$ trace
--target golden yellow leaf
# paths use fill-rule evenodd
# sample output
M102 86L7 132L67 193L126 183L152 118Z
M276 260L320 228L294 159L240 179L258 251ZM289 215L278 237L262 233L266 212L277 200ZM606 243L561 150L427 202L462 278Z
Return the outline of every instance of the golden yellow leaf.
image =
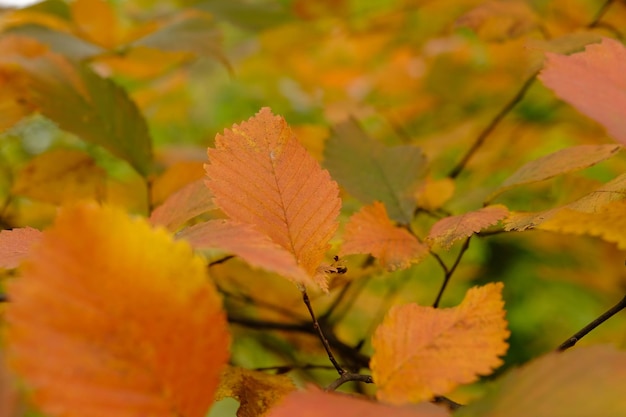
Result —
M18 173L12 188L12 193L45 202L59 204L84 199L104 200L106 185L106 173L103 168L99 167L90 155L80 150L64 149L55 149L37 156L30 160Z
M240 402L240 406L237 412L237 417L260 417L265 416L270 409L295 389L293 382L287 375L274 375L258 371L250 370L239 367L229 367L222 374L220 383L216 395L216 401L229 397L234 398Z
M384 205L380 202L376 202L371 205L363 207L359 212L352 216L345 229L344 240L340 255L359 253L370 253L379 260L382 266L392 270L408 268L412 263L418 262L428 254L428 247L422 243L413 235L403 228L394 225L389 218Z
M120 35L120 30L118 26L118 20L114 10L109 2L102 0L76 0L70 4L72 16L75 25L77 34L93 43L108 49L113 49L117 46Z
M328 242L335 232L338 225L337 220L341 204L337 185L297 140L284 119L271 113L270 109L264 107L257 115L216 137L216 149L208 148L209 163L205 167L208 176L207 185L214 192L216 204L233 220L253 225L262 233L294 255L299 264L323 289L327 288L326 278L317 275L317 270L329 246Z
M433 225L426 239L428 242L441 245L444 249L449 249L455 241L471 236L472 234L480 232L484 228L491 226L503 219L508 215L508 209L502 205L492 205L477 210L460 215L443 218Z
M626 199L605 204L598 212L592 213L585 213L566 208L558 212L548 220L540 224L537 228L543 230L579 235L587 235L596 236L606 241L614 243L621 249L626 249Z
M119 209L84 203L62 209L52 227L44 232L41 243L34 247L21 269L22 275L9 283L8 293L11 300L6 311L7 328L6 337L9 362L28 387L35 405L50 417L102 417L107 416L128 417L142 415L156 417L203 417L213 399L221 371L227 360L229 340L226 320L219 295L207 276L203 259L195 256L187 243L174 241L163 229L153 230L145 219L132 219Z
M440 208L453 196L455 189L455 185L454 180L447 178L436 180L426 180L424 184L419 191L417 195L417 206L426 210L435 210Z
M492 283L470 289L462 303L455 308L439 309L411 304L393 307L376 331L372 339L372 345L375 351L370 364L375 382L378 388L377 397L383 401L396 404L425 401L436 395L444 395L458 385L475 381L479 375L486 375L503 363L499 356L504 355L508 346L506 340L509 334L501 294L503 283Z

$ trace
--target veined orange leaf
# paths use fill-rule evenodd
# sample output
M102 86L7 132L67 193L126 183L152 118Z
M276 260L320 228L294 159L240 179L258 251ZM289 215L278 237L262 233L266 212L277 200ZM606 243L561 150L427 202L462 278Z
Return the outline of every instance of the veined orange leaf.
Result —
M21 261L27 257L33 244L37 243L41 238L41 231L29 227L10 230L4 230L0 231L0 268L15 268L19 265Z
M267 415L268 411L296 388L290 377L286 375L279 375L269 374L264 372L251 370L239 367L229 367L222 373L221 380L216 396L216 401L229 397L237 399L241 403L237 413L237 417L262 417Z
M408 268L412 263L419 261L428 254L428 247L405 229L394 225L389 218L384 205L378 201L371 205L363 207L359 212L352 216L346 227L343 238L344 242L341 249L341 255L360 253L370 253L379 260L382 266L391 270Z
M623 383L626 378L626 352L618 351L612 346L589 346L572 349L562 352L550 353L506 374L490 386L486 396L460 409L455 413L455 417L584 417L598 415L605 417L618 417L626 415L626 397L623 392Z
M196 249L219 249L240 257L251 265L278 273L297 282L305 284L311 283L309 275L298 264L293 254L277 244L266 235L256 230L253 225L227 220L213 220L195 225L183 230L177 234L178 238L186 240Z
M132 219L121 210L84 203L61 210L52 228L45 231L41 241L22 265L22 275L9 283L8 292L11 301L6 310L6 338L9 362L28 387L36 406L51 417L103 417L113 414L120 417L129 417L137 415L203 417L213 399L221 371L227 360L229 339L225 316L219 295L207 276L203 259L195 256L187 242L174 242L164 229L155 230L143 219Z
M213 195L204 183L204 180L198 180L188 184L169 196L162 205L158 207L151 213L150 220L152 224L165 226L169 230L174 231L187 221L200 214L213 210L217 208L213 201Z
M454 242L467 237L497 223L508 215L508 209L502 205L493 205L460 215L447 217L440 220L433 225L426 239L427 241L441 245L444 249L449 249Z
M622 148L618 145L582 145L566 148L527 163L520 168L513 174L503 182L503 184L490 195L487 200L490 201L498 195L514 187L525 184L546 180L555 176L569 172L580 170L594 165L609 158Z
M446 409L426 402L410 406L399 407L387 405L339 393L312 390L305 392L295 392L289 395L286 400L271 410L269 417L326 417L330 416L353 417L379 417L383 416L396 417L449 417L450 413Z
M439 309L411 304L393 307L373 335L372 344L375 351L371 361L372 374L378 388L377 397L381 400L396 404L425 401L436 395L446 394L459 384L474 382L481 375L486 375L503 363L499 357L505 354L508 346L505 340L509 336L501 292L503 287L501 283L493 283L470 289L462 303L455 308Z
M566 56L548 53L546 64L538 78L561 98L573 106L582 113L595 120L605 127L610 135L619 142L626 144L626 125L624 121L626 114L626 80L623 75L626 68L626 49L622 43L613 39L603 38L601 43L587 46L584 52L577 53L570 56Z
M328 242L338 227L337 218L341 204L338 194L338 186L295 138L285 120L279 116L274 116L268 108L263 108L257 115L216 137L216 149L208 148L209 163L205 167L208 176L207 185L214 192L216 205L235 221L254 225L256 229L295 256L298 264L313 278L329 246ZM326 288L326 277L319 277L315 279L322 288Z

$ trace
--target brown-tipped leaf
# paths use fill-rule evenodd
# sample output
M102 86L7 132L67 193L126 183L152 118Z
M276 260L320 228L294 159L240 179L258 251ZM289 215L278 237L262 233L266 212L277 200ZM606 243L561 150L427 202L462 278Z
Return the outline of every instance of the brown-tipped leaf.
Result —
M492 205L481 209L460 215L443 218L433 225L426 239L427 241L441 245L444 249L449 249L455 241L468 237L475 233L479 232L483 229L493 225L505 218L508 214L508 209L502 205Z

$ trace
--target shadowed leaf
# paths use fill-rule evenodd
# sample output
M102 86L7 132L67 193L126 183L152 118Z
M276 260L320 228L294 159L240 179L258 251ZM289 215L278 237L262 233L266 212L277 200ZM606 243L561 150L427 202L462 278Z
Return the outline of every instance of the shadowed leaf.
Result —
M509 334L501 295L502 283L492 283L484 286L471 288L460 305L454 308L438 309L411 304L393 307L373 335L372 344L375 351L370 364L375 382L378 388L377 397L383 401L396 404L425 401L436 395L444 395L460 384L473 382L481 375L488 375L503 362L499 357L505 354L508 346L505 341Z
M465 213L461 215L453 216L441 219L433 225L426 239L428 242L441 245L444 249L449 249L455 241L468 237L475 233L479 232L483 229L493 225L505 218L508 214L508 209L502 205L491 205L475 211Z

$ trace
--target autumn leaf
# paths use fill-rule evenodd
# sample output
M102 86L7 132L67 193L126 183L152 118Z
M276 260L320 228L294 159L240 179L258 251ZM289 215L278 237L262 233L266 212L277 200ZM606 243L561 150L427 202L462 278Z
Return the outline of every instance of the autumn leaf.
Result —
M349 222L346 226L345 232L343 237L344 241L341 251L341 255L360 253L370 253L379 260L382 266L391 270L408 268L413 262L418 262L428 254L428 247L422 243L406 229L394 225L389 218L384 205L378 201L371 205L363 207L360 211L351 217Z
M503 41L520 36L535 29L539 25L538 17L526 2L518 0L505 2L495 1L489 1L481 4L459 18L456 22L456 26L463 27L467 27L475 31L480 38L489 41Z
M71 149L54 149L37 156L30 160L17 174L11 192L17 195L21 195L33 199L54 204L61 204L83 199L103 200L105 196L106 182L106 173L104 169L98 166L91 156L83 151Z
M185 229L177 234L177 238L187 240L196 250L211 249L219 249L240 257L251 265L278 273L299 283L312 284L310 276L299 266L293 254L277 244L266 235L255 229L253 225L226 220L213 220L200 223Z
M76 0L70 4L72 19L75 25L75 31L90 42L107 49L114 49L120 41L121 33L118 23L118 19L112 6L109 2L102 0Z
M41 239L41 231L30 227L25 228L19 228L11 230L4 230L0 231L0 268L5 268L9 269L16 268L29 254L31 247Z
M623 76L626 66L626 49L621 42L613 39L603 38L601 43L587 46L584 52L566 56L548 53L546 65L538 77L542 82L556 93L559 97L573 106L582 113L598 122L606 128L609 134L620 143L626 144L626 126L624 122L626 105L626 81Z
M274 375L258 371L250 370L239 367L232 367L228 366L221 376L221 381L216 396L216 401L229 397L234 398L239 401L240 405L237 413L237 417L261 417L267 415L268 411L290 393L295 390L295 386L292 380L286 375Z
M216 149L208 148L209 163L205 167L208 176L207 185L213 192L217 206L232 219L241 223L254 225L257 230L285 249L294 256L298 263L311 277L315 277L324 256L329 247L328 243L338 225L336 220L342 203L338 196L338 186L299 143L282 117L273 115L268 108L263 108L256 116L216 136ZM326 278L317 276L316 281L322 289L326 288Z
M562 352L553 352L534 360L520 368L511 371L493 384L484 397L458 410L454 417L586 417L600 414L605 417L617 417L626 415L626 398L623 394L623 383L626 378L626 353L609 346L590 346L573 349Z
M459 384L469 383L477 380L479 375L488 375L503 362L499 357L505 354L508 346L505 340L509 336L501 294L503 284L492 283L484 286L471 288L460 305L454 308L438 309L411 304L393 307L375 332L371 342L375 351L370 364L375 382L378 388L377 397L383 401L395 404L425 401L436 395L446 394Z
M325 165L340 184L351 194L365 204L381 201L387 209L391 219L408 224L413 217L413 213L416 206L416 192L427 167L427 160L421 149L413 145L389 147L384 146L366 134L354 120L349 120L335 127L335 132L327 142L325 150Z
M441 245L444 249L449 249L454 242L467 237L497 223L508 215L508 209L502 205L491 205L475 211L465 213L461 215L447 217L440 220L433 225L426 239L429 243Z
M546 180L558 175L590 167L598 163L611 157L622 148L618 145L581 145L563 149L533 161L530 161L505 180L502 185L495 190L487 199L489 201L493 200L496 196L514 187L535 182Z
M143 219L132 219L119 209L83 204L62 209L52 227L44 232L42 240L21 267L21 276L8 283L8 293L11 301L6 310L6 335L9 363L26 383L35 406L51 417L63 416L98 417L113 414L120 417L137 415L203 417L212 401L220 374L227 360L229 339L225 315L217 292L207 277L203 259L195 256L187 243L174 241L163 229L155 230Z
M317 390L311 390L306 392L295 392L289 395L286 400L271 410L269 417L326 417L330 416L353 417L378 417L382 416L397 417L447 417L451 414L444 408L426 402L408 407L399 407L387 405L356 397L338 393L324 392Z
M162 205L158 207L151 213L150 220L153 225L162 225L171 231L175 231L187 221L203 213L213 210L217 208L213 201L213 195L204 183L204 180L197 180L188 184L169 196Z

